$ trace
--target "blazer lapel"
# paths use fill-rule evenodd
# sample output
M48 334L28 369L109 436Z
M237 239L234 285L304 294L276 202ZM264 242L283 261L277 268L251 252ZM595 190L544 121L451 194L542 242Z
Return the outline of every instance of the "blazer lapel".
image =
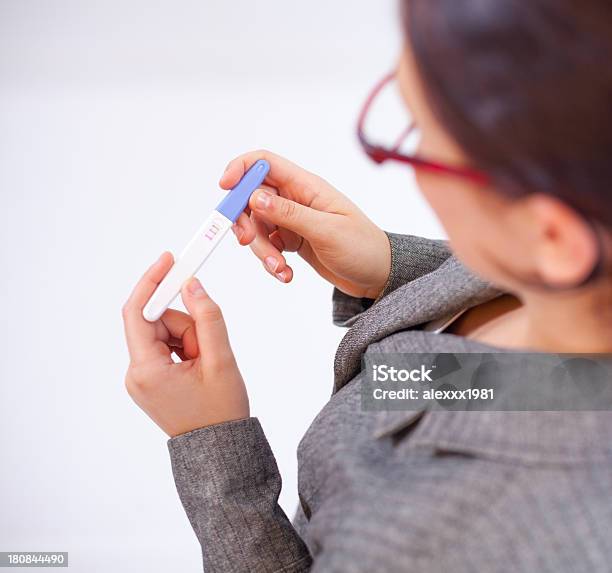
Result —
M369 345L401 330L405 330L451 313L483 303L500 295L502 292L469 271L453 256L444 262L439 268L400 287L380 300L364 312L359 317L340 342L334 360L334 393L338 390L361 370L361 357Z

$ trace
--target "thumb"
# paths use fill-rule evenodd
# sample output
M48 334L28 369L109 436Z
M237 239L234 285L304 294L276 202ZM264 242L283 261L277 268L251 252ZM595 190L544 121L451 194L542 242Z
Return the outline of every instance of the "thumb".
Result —
M183 285L182 292L182 299L184 304L195 323L196 336L201 357L208 361L222 360L232 353L224 319L220 308L209 296L198 279L194 277Z
M314 235L323 232L328 214L264 190L259 189L251 196L249 204L251 210L259 215L266 221L294 232L308 239Z

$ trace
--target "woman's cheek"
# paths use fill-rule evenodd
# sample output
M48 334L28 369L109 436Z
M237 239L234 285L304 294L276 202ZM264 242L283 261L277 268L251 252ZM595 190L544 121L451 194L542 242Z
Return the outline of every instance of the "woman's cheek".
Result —
M494 231L490 228L491 222L484 215L467 188L463 188L460 182L455 186L450 182L441 182L439 176L426 174L417 174L417 181L424 197L436 215L445 231L454 254L468 267L482 276L489 278L494 273L487 259L483 254L484 241L493 240Z
M469 217L464 200L461 196L461 190L453 187L446 182L440 180L440 176L417 172L416 179L423 196L437 216L449 237L461 232L461 229L466 227L463 224L467 215Z

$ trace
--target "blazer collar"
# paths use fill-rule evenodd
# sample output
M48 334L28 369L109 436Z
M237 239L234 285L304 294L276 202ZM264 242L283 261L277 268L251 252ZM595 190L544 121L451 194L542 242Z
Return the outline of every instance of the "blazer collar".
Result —
M470 272L454 257L450 257L439 268L400 287L377 302L360 315L341 341L335 356L334 367L334 393L338 390L359 372L362 356L369 345L393 334L460 310L481 304L502 294L499 290Z

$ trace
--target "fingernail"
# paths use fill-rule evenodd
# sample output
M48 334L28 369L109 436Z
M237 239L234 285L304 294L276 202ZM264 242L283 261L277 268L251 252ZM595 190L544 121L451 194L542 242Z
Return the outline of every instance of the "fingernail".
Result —
M264 191L259 191L256 197L256 207L260 209L265 209L269 207L271 202L271 195Z
M191 295L195 297L200 297L204 295L205 291L198 279L193 277L188 285L188 290Z
M281 271L280 273L276 273L275 275L278 280L284 283L286 280L286 276L287 276L285 271Z
M270 272L275 273L279 263L277 259L275 257L269 256L264 259L264 261L266 266Z

